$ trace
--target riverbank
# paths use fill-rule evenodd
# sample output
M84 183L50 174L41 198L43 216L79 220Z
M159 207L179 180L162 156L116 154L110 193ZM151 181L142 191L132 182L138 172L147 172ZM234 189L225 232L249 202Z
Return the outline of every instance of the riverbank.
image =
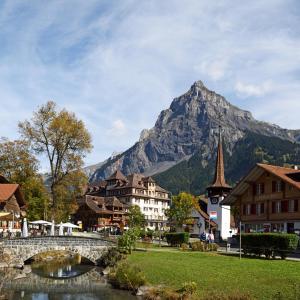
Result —
M175 251L152 251L136 251L129 255L127 259L130 264L138 265L143 271L148 282L154 285L161 285L161 284L175 288L182 286L186 282L195 282L197 285L197 289L194 299L225 299L231 295L239 295L242 297L233 299L289 299L293 300L300 297L300 263L291 261L244 258L240 261L238 257L228 256L216 253L191 252Z

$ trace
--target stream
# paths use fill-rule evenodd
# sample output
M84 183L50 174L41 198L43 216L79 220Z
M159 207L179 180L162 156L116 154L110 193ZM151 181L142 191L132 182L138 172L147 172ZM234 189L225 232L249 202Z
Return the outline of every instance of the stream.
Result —
M27 300L121 300L132 300L137 298L128 292L114 289L108 284L106 278L101 275L101 271L98 267L82 264L76 260L57 262L58 261L35 262L25 266L23 270L13 269L9 268L5 269L0 269L0 300L18 300L22 299Z

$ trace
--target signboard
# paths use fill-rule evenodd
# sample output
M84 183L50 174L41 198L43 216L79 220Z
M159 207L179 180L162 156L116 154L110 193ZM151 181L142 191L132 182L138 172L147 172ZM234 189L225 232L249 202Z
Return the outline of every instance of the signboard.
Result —
M209 216L210 220L217 220L217 211L210 211Z

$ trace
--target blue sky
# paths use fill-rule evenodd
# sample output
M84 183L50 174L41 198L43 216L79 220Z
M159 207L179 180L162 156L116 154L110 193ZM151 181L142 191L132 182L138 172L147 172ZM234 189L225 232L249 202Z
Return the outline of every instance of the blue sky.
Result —
M241 1L160 0L154 1L113 0L101 1L85 0L33 1L1 0L0 5L0 112L1 124L0 135L13 139L18 137L17 122L31 117L33 109L49 100L54 100L61 107L75 112L78 117L84 120L93 138L94 150L86 159L86 164L96 163L105 159L114 151L123 151L138 140L141 129L153 127L160 110L168 108L173 98L187 91L194 81L202 80L207 87L223 95L232 103L244 109L250 110L256 118L288 128L300 128L300 1L287 0Z

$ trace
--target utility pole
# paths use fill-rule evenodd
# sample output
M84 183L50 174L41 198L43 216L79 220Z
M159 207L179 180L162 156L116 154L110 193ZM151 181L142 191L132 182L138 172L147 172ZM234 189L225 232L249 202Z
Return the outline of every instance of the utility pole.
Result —
M242 228L241 224L242 224L240 220L239 224L240 230L239 228L240 233L239 242L239 256L241 260L242 255L241 254L241 233L242 235L241 228Z

